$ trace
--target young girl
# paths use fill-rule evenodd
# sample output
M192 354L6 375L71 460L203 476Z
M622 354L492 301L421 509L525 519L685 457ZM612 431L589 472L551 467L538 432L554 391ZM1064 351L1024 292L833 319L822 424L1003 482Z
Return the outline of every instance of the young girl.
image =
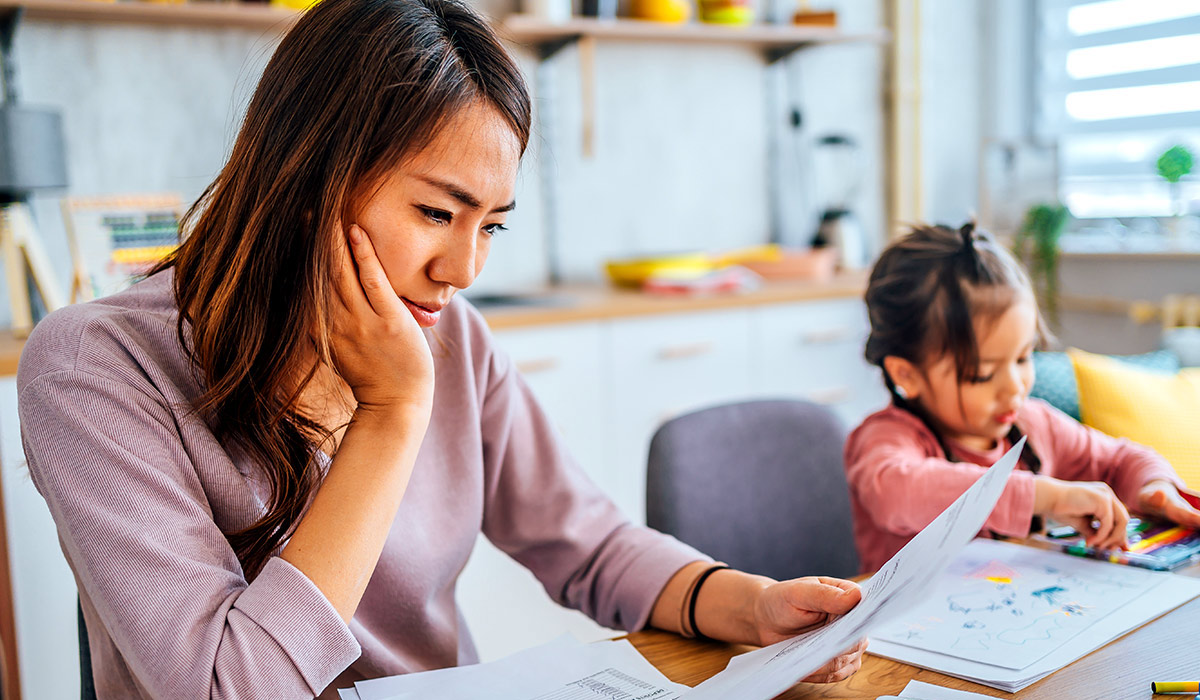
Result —
M983 530L1003 536L1026 537L1036 516L1050 516L1087 534L1087 543L1106 548L1125 546L1127 507L1200 528L1200 513L1188 505L1175 488L1183 483L1164 460L1150 449L1089 429L1041 401L1027 398L1034 381L1031 352L1046 336L1027 275L1009 253L969 223L957 231L941 226L917 227L885 250L872 271L866 296L871 328L865 352L868 361L880 367L893 404L867 418L848 438L844 456L853 507L855 537L863 571L875 571L954 500L1023 435L1028 438L1020 463Z
M20 360L18 382L22 435L31 476L54 516L64 553L77 578L99 698L328 698L355 680L474 662L477 655L455 600L455 583L480 532L534 573L554 598L609 626L636 629L646 626L758 645L778 641L847 611L860 599L855 583L815 577L778 582L721 567L679 541L630 523L576 466L509 359L495 347L482 317L455 294L473 282L512 209L518 164L530 134L530 99L519 71L483 18L457 0L324 0L304 15L284 38L264 71L226 165L187 218L187 240L155 273L121 294L56 312L37 325ZM837 681L859 668L863 644L830 661L811 681Z

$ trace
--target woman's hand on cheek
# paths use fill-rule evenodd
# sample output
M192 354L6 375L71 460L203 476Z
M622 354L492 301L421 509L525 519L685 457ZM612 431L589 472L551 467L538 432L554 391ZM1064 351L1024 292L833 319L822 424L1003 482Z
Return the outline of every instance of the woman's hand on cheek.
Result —
M1180 495L1174 484L1164 480L1156 480L1148 483L1139 491L1138 498L1139 510L1145 514L1161 517L1186 527L1200 529L1200 512L1187 503L1185 499Z
M431 408L434 384L433 360L428 343L416 320L394 291L377 256L369 235L355 223L345 229L337 273L336 298L332 306L334 364L352 390L360 411L419 410L428 415Z

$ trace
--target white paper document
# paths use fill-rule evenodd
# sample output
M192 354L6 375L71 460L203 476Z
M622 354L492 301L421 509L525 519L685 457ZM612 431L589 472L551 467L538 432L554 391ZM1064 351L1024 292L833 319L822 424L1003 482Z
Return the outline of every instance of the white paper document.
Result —
M928 582L936 578L965 545L976 535L990 514L1017 462L1025 442L1023 438L963 494L891 559L864 585L862 601L849 613L814 631L733 658L725 669L683 696L688 700L768 700L783 692L856 643L870 631L911 609L929 594Z
M907 700L980 700L991 697L982 694L948 688L918 681L912 679L900 694L894 697Z
M670 681L641 656L629 642L624 640L583 644L572 638L564 637L550 643L514 654L493 662L357 682L353 689L338 690L342 700L474 700L483 696L493 700L677 700L688 688Z
M1010 692L1018 691L1150 620L1200 595L1200 579L1118 565L1005 542L979 540L972 542L938 580L932 596L891 624L878 629L872 636L871 653Z

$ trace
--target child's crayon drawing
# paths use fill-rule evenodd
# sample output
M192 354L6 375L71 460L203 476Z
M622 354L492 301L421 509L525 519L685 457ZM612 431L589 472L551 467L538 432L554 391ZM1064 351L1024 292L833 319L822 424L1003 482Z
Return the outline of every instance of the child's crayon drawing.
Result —
M974 540L943 575L927 600L904 618L887 625L874 634L874 638L970 660L1013 669L1024 668L1163 581L1163 575L1133 568L1118 567L1019 545L987 540Z

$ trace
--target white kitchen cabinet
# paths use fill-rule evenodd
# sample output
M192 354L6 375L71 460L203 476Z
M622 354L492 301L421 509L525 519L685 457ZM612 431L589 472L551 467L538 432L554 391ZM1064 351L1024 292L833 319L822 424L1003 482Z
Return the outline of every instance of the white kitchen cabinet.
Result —
M865 306L858 298L837 300L760 306L750 310L753 344L752 354L753 392L756 396L781 398L792 397L802 398L830 406L849 427L853 429L868 413L886 405L887 397L878 369L868 364L862 355L869 328Z

